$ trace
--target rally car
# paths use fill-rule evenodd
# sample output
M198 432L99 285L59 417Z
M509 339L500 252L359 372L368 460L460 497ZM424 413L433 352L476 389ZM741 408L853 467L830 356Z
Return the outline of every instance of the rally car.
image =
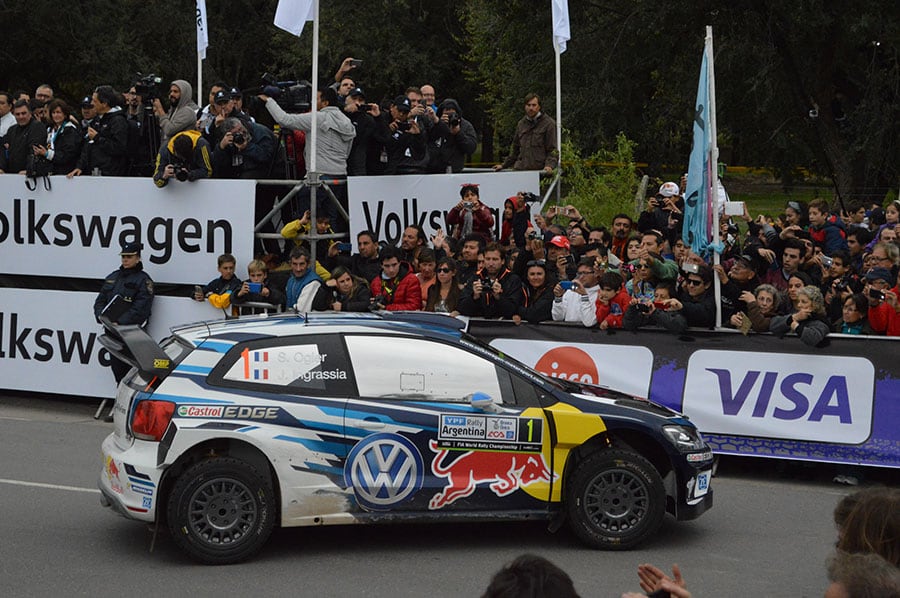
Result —
M613 391L544 376L468 335L461 320L434 314L385 312L366 314L290 314L184 325L159 345L137 326L109 324L101 342L111 353L135 366L117 389L113 432L102 443L103 462L99 482L102 504L133 520L166 523L176 543L190 556L203 563L222 564L244 560L259 551L276 525L292 526L478 519L547 519L554 530L566 521L576 536L593 548L628 549L655 533L667 512L681 520L694 519L713 505L710 484L713 454L690 421L667 408Z

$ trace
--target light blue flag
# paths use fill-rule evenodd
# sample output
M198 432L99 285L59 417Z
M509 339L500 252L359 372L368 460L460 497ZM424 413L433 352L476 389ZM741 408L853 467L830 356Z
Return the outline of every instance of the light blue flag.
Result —
M710 115L709 73L708 54L705 48L700 73L693 127L693 145L690 157L686 187L684 217L682 239L696 253L707 259L716 248L713 244L713 230L716 207L717 172L712 161L712 147ZM721 253L721 244L717 250Z

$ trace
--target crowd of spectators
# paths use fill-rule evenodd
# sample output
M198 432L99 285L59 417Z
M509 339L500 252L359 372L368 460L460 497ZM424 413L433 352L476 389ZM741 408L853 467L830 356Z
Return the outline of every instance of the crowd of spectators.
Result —
M720 312L722 324L745 332L772 332L779 336L794 335L813 347L827 342L829 333L900 335L897 277L900 258L896 230L900 217L900 200L883 205L834 205L822 199L788 202L782 214L719 219L723 247L718 264L691 251L682 238L685 181L663 183L638 214L617 213L609 223L589 223L574 206L554 206L535 214L526 193L507 198L481 198L478 185L464 185L447 215L448 228L429 240L420 226L407 227L395 257L369 230L359 234L354 254L347 243L318 240L310 271L334 296L312 302L319 308L361 309L362 300L338 299L332 270L343 266L353 284L342 292L354 292L365 279L370 293L368 308L425 309L530 323L552 320L605 328L658 326L679 334L691 327L712 328ZM312 125L309 115L289 113L279 104L277 88L265 88L252 101L277 124L273 129L258 123L246 112L242 91L219 81L210 86L207 106L197 106L189 82L178 79L169 84L167 98L149 97L139 81L122 94L103 84L81 100L80 117L45 84L33 94L0 92L0 172L28 172L43 160L52 174L151 176L157 186L203 178L266 178L287 159L302 171L311 157L303 138ZM359 62L349 58L342 63L330 85L321 85L314 95L318 114L317 169L332 179L353 175L458 172L475 148L476 132L452 97L437 103L433 86L408 87L405 93L381 103L370 103L352 76ZM550 170L555 160L555 128L534 94L528 94L509 158L495 168ZM282 264L268 263L288 307L302 307L285 285L310 273L293 267L292 247L309 249L310 218L302 202L285 222ZM328 201L320 196L316 232L323 235L346 230ZM502 207L502 222L495 223L490 207ZM303 145L304 152L275 151Z

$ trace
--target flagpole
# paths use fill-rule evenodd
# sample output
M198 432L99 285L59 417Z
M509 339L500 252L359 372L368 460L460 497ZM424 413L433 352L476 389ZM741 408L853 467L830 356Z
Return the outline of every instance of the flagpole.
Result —
M317 134L317 96L319 83L318 74L319 18L319 4L318 0L313 0L313 8L314 12L313 21L313 44L312 65L312 84L313 84L311 108L311 126L310 137L308 141L310 145L310 160L307 166L309 171L313 173L317 172L316 160Z
M197 86L196 93L193 95L198 99L202 98L202 58L198 50L197 59ZM202 102L199 104L202 105Z
M557 145L558 156L557 157L557 166L556 179L561 179L561 117L561 55L559 43L554 39L555 63L556 111L556 123ZM556 187L556 198L557 207L560 203L561 197L561 181Z
M711 174L709 183L711 187L710 191L712 200L713 218L713 239L714 247L718 247L720 242L718 183L718 155L716 121L715 86L713 40L712 26L706 26L706 37L705 50L707 54L709 107L710 165ZM716 328L720 328L722 324L721 299L721 284L717 273L714 277L714 292L716 304ZM713 264L717 266L721 261L720 251L713 251Z

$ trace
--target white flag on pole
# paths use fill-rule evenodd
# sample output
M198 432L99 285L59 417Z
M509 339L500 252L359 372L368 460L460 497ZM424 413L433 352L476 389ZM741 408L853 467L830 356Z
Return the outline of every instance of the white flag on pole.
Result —
M570 28L568 6L568 0L552 0L552 6L553 35L555 44L558 46L560 54L566 51L566 43L570 38Z
M206 51L209 44L208 36L207 15L206 4L205 0L197 0L196 5L197 35L197 51L200 58L205 60L206 56Z
M317 0L279 0L276 10L274 21L275 26L299 37L301 34L306 21L312 21L314 18L314 2Z

